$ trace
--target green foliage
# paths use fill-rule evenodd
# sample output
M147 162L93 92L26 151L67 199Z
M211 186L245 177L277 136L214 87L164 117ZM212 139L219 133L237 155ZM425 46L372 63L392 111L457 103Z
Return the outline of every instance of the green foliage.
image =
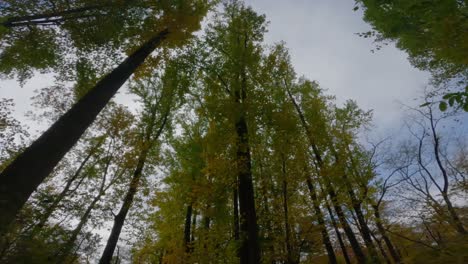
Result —
M78 72L82 71L83 55L91 62L99 58L99 53L110 53L112 58L119 60L123 52L132 52L147 40L165 28L170 29L170 35L164 43L164 47L174 47L179 46L192 37L192 33L200 28L200 22L213 3L209 0L183 1L160 1L156 3L147 0L125 1L104 1L90 0L54 1L52 5L39 1L23 1L19 3L14 0L8 0L1 4L7 7L0 9L0 14L2 18L0 45L0 73L5 77L11 78L16 77L23 82L30 78L34 71L66 73L66 69L71 65L78 64ZM103 68L100 64L97 69Z
M398 47L408 53L412 64L419 69L431 71L435 85L453 86L457 89L462 89L467 85L468 69L468 25L467 15L468 11L468 6L465 1L448 0L442 1L433 0L429 1L413 0L382 1L376 0L357 0L356 5L364 9L364 20L372 25L374 32L368 32L361 35L365 37L375 37L376 41L395 41ZM466 109L466 103L455 100L454 102Z

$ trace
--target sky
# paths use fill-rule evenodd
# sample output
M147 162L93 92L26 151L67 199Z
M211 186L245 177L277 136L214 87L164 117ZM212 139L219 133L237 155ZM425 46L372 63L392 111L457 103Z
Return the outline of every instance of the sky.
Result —
M391 44L374 53L370 51L376 47L371 40L359 37L355 33L368 31L371 27L362 20L362 13L353 11L354 1L350 0L246 0L257 12L265 14L270 23L268 32L265 38L266 44L273 44L284 40L291 54L293 64L298 74L319 82L322 88L327 89L327 93L336 96L339 102L343 102L348 99L356 100L362 108L368 110L373 109L374 115L375 133L380 134L401 126L402 112L402 103L415 106L420 102L412 100L421 95L421 91L428 82L429 75L414 68L409 63L405 53L397 49ZM16 104L15 109L15 115L18 119L27 123L24 112L31 110L30 101L33 91L53 84L52 76L38 75L21 87L15 80L0 80L0 97L13 98ZM117 100L128 105L133 101L122 92Z

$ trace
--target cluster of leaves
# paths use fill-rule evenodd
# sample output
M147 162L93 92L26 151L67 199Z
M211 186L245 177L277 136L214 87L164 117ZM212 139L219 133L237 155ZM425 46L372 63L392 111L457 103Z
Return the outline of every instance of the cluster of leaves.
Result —
M467 19L468 7L467 2L454 0L446 1L422 1L418 0L400 1L356 0L355 11L361 7L364 11L364 20L373 26L373 31L362 33L362 37L373 37L379 43L387 41L395 41L398 48L406 51L412 64L419 69L431 72L435 86L441 86L453 91L446 94L440 104L440 110L446 109L447 103L461 106L464 110L468 111L467 99L468 95L466 91L468 72L468 41L467 37L468 25Z

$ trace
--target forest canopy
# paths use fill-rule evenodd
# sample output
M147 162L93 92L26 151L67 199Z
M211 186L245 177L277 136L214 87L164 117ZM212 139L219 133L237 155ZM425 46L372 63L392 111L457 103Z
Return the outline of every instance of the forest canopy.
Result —
M287 42L270 43L265 40L270 26L266 15L240 0L138 0L134 1L58 0L25 1L5 0L0 3L0 79L13 79L22 85L38 74L52 74L49 87L38 87L31 100L34 111L27 114L31 124L46 124L49 128L36 139L14 113L14 100L0 97L0 263L237 263L246 264L269 263L465 263L468 259L468 143L468 138L463 129L468 97L465 90L468 65L466 2L460 1L356 1L356 10L363 9L363 18L373 29L360 36L376 38L377 43L392 41L408 55L412 65L432 73L432 90L419 96L424 99L404 108L406 115L399 137L370 138L374 118L372 109L363 109L354 99L339 100L316 80L298 73ZM121 103L114 97L122 88L135 100L129 104ZM456 90L438 90L446 85Z

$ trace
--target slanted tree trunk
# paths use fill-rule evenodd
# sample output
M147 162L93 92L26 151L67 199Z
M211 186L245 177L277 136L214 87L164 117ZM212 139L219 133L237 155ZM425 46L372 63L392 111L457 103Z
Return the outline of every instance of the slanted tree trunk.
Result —
M379 249L383 258L386 262L388 264L392 264L392 262L388 256L383 246L382 245L381 240L380 240L376 237L374 233L371 232L371 234Z
M97 148L102 144L103 140L101 140L93 147L89 151L86 157L84 158L75 172L67 181L65 186L58 196L54 199L52 203L41 216L37 225L35 225L30 234L33 236L39 231L41 230L51 215L56 209L59 203L63 200L70 190L71 185L75 182L76 179L80 177L82 171L88 162L90 158L94 155Z
M366 263L366 258L358 241L347 221L345 215L339 202L338 197L330 181L329 177L325 175L321 175L321 171L324 166L320 151L315 143L310 129L303 114L301 109L288 89L286 91L295 108L305 132L306 136L309 141L309 144L312 149L316 161L317 169L319 176L323 177L325 184L325 190L329 195L336 213L341 224L348 238L354 253L359 263Z
M346 172L345 171L341 177L343 181L349 197L351 201L352 207L356 215L358 227L359 226L359 230L361 234L367 249L373 262L378 262L378 256L377 251L372 241L371 232L365 219L361 206L362 200L357 198L357 196L353 189L353 185ZM332 147L332 151L335 157L335 161L338 165L341 160L336 150L331 143ZM352 155L351 157L351 163L353 163Z
M359 263L366 263L366 258L362 249L354 233L346 219L346 217L340 204L339 203L337 195L329 182L326 187L332 203L341 225L349 241L355 255Z
M108 170L112 159L111 157L108 157L108 161L106 163L105 169L102 178L100 186L96 195L92 201L87 208L84 214L82 215L78 224L72 232L70 237L65 244L58 253L56 261L57 264L65 263L64 262L66 258L72 251L77 238L83 228L87 222L90 216L92 211L110 185L106 186L106 182Z
M345 260L346 264L351 264L351 260L350 259L347 251L346 246L343 239L340 231L339 230L338 225L336 221L333 213L327 200L325 200L325 206L327 210L331 220L333 226L339 243L342 250L342 253Z
M138 189L148 154L155 141L159 138L166 124L169 113L169 107L162 118L160 126L154 137L152 137L155 124L155 112L152 113L151 121L147 128L143 147L141 150L136 167L129 186L118 214L114 218L114 223L105 248L100 259L99 264L108 264L110 263L122 229L127 215L133 202L136 193Z
M388 249L390 254L392 257L395 263L401 263L401 259L400 255L398 251L391 241L387 234L386 230L383 225L381 217L379 208L377 204L373 204L372 206L374 213L376 225L382 238L384 241Z
M93 122L99 113L131 75L166 37L169 33L168 29L164 29L149 40L125 60L115 69L101 80L69 110L21 154L0 174L0 216L0 236L6 230L26 201L35 190L52 171L57 164L63 157L76 143L85 131Z
M67 18L65 17L73 14L75 18L79 18L85 16L87 11L98 10L109 5L91 5L93 6L88 6L77 8L61 11L47 13L43 14L29 15L13 17L8 18L8 19L0 24L3 26L9 28L21 26L36 25L53 22L62 22ZM53 21L50 20L53 19Z
M306 181L309 190L313 205L315 213L315 216L319 225L321 231L322 241L324 245L328 255L329 263L333 264L337 263L337 261L335 253L331 242L327 231L325 223L324 218L316 192L315 188L312 183L312 182L309 176Z
M348 194L351 200L353 210L356 213L357 221L360 227L360 231L367 249L368 249L370 256L374 259L373 262L378 262L378 258L377 251L372 241L371 232L368 226L361 208L361 202L357 199L355 194L351 186L351 184L345 173L342 178L343 178L345 184L348 191Z

